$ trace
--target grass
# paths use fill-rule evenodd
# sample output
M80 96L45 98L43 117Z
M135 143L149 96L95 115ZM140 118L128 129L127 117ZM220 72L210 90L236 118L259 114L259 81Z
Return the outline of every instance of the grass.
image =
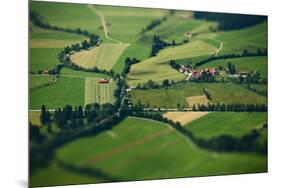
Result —
M59 64L59 59L58 61L57 54L63 49L59 48L29 48L29 70L36 72L39 70L48 70L54 68L55 65Z
M209 28L211 25L214 29L216 27L216 23L212 22L209 22L201 20L192 19L192 14L194 13L187 11L175 11L175 15L167 15L167 20L160 25L158 26L154 29L150 31L145 33L146 36L150 36L157 35L161 37L161 39L166 40L164 41L170 42L175 39L175 42L182 42L183 39L189 39L189 37L185 34L189 32L193 33L208 32L209 32Z
M41 2L31 1L30 5L31 10L39 13L44 19L44 20L52 25L57 26L64 28L70 28L74 29L79 28L99 35L103 40L103 32L101 28L100 29L101 24L100 19L96 14L94 14L88 6L84 4L63 3L51 2Z
M59 78L58 82L53 85L39 89L40 90L31 91L30 94L30 109L40 109L43 104L47 106L50 109L58 108L59 107L63 107L68 104L71 105L84 105L84 78L80 78L62 77L63 78Z
M189 130L197 137L201 138L208 139L222 135L231 135L235 137L240 137L250 132L252 129L257 128L267 121L267 112L250 112L252 113L246 112L212 112L208 114L187 124L186 127Z
M28 87L32 88L45 84L49 82L53 79L53 76L45 75L41 76L35 75L30 75L29 79L30 78L29 82L30 84L30 86Z
M233 103L254 104L266 104L267 102L266 97L261 96L257 94L247 90L246 88L230 83L201 83L203 84L189 82L189 83L180 84L172 86L167 89L161 88L163 89L138 90L134 90L130 91L130 98L133 104L139 101L145 105L149 104L152 107L165 107L176 108L178 103L182 106L184 105L186 106L188 105L186 99L188 97L196 96L200 96L204 95L203 88L207 90L211 97L210 103L222 103L229 104Z
M54 162L50 162L52 163L42 169L38 169L35 173L31 175L30 182L31 187L46 186L58 185L73 184L81 184L81 182L86 183L92 183L93 181L97 182L97 183L102 181L100 178L96 177L82 175L78 173L69 171L63 168Z
M246 49L251 52L256 52L258 48L267 48L267 22L265 22L258 25L254 26L248 28L235 31L224 32L216 37L216 39L223 42L223 47L219 55L221 54L236 53L240 53L245 49Z
M166 10L155 9L143 8L123 7L105 6L95 6L101 12L102 12L108 25L109 36L120 41L124 43L128 43L134 45L137 41L138 36L142 29L144 28L154 20L161 18L169 12Z
M135 86L139 83L144 83L151 79L155 81L160 82L165 79L174 80L179 80L184 79L184 75L175 70L170 67L169 62L172 59L176 60L190 58L205 55L212 54L215 52L216 48L201 41L195 41L186 44L174 47L167 48L159 52L157 56L153 57L131 66L131 70L128 76L128 84L131 86Z
M61 76L64 77L73 77L90 78L110 78L109 76L101 73L90 72L86 72L77 70L75 70L68 68L64 67L61 71Z
M98 47L96 47L90 50L84 50L80 52L74 53L76 54L71 55L71 60L76 64L86 68L91 68L95 66L100 69L109 70L111 70L121 55L122 53L128 45L126 44L116 44L104 43L106 44L102 44Z
M58 149L56 153L55 158L73 165L97 169L111 176L119 177L123 180L138 180L183 177L245 173L262 172L267 172L267 158L256 154L240 153L233 153L231 154L221 153L214 155L210 152L205 151L198 148L191 143L163 124L158 122L144 119L129 117L122 122L110 132L104 132L96 136L88 137L76 140L69 143ZM54 173L59 169L43 168L31 177L31 182L37 182L37 185L45 185L46 179L40 178ZM70 178L68 179L62 178L59 182L52 174L48 180L49 185L60 184L69 184L74 181ZM75 183L90 183L82 177ZM60 176L64 177L68 174L74 172L61 172ZM98 182L93 175L91 183ZM179 155L178 151L181 151Z
M115 99L114 94L113 96L114 90L116 85L114 81L109 82L111 83L103 84L99 84L98 81L100 79L90 78L86 78L85 83L85 104L87 104L94 103L94 102L102 104L105 103L114 103Z
M227 68L228 61L235 65L236 69L239 71L259 71L261 75L262 78L267 78L267 57L242 57L240 58L234 58L219 60L215 60L201 66L199 67L207 68L223 66L225 68Z

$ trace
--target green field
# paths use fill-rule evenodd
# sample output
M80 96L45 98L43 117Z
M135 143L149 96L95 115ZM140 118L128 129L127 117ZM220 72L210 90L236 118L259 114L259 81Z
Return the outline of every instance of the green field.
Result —
M262 78L267 78L267 57L242 57L240 58L234 58L219 60L215 60L203 65L197 68L203 67L204 68L209 68L222 66L227 69L227 65L229 62L235 65L237 71L259 71Z
M200 20L192 19L193 14L192 12L184 11L175 11L174 15L168 14L166 15L167 19L166 21L165 21L160 25L154 29L150 31L146 32L142 38L152 38L153 35L158 35L163 39L168 42L170 42L173 40L178 43L182 42L182 40L186 39L190 39L190 37L186 35L189 33L196 34L204 32L209 32L209 27L217 28L217 24L214 22L209 22Z
M42 75L30 75L30 77L28 78L30 78L29 82L30 84L29 86L31 89L39 86L50 82L53 78L53 76L46 75L40 76Z
M58 82L50 86L45 87L38 90L32 91L30 91L30 109L40 109L43 104L47 106L49 109L60 108L58 107L63 107L68 104L71 105L84 105L84 82L85 84L84 78L63 77L58 79Z
M91 68L96 67L103 70L111 70L116 63L119 58L124 50L127 48L128 44L117 44L105 43L107 44L102 44L99 46L89 50L84 50L80 52L74 53L76 54L71 55L71 58L72 62L80 66L87 68Z
M245 49L246 49L251 52L256 52L258 48L267 48L267 23L264 22L264 23L248 28L235 31L224 32L220 34L216 37L216 40L224 42L223 43L223 47L220 53L221 54L236 53L240 53Z
M80 78L78 77L85 78L110 78L110 77L106 75L101 73L87 72L76 70L75 70L68 68L63 68L61 71L61 76L64 77L76 77Z
M69 143L57 150L55 159L76 166L85 167L92 169L97 169L107 175L116 178L120 181L166 178L184 177L189 176L198 176L245 173L254 172L267 172L267 158L256 154L238 153L227 154L225 153L216 154L199 149L189 140L181 136L164 124L154 121L129 117L111 131L102 133L97 136L84 138ZM49 174L53 174L62 169L51 167L42 169L36 172L31 178L31 182L38 185L47 184L43 177ZM59 184L69 184L75 182L77 176L73 175L75 171L60 174L60 181L54 176L48 176L48 185ZM81 177L79 183L93 183L100 182L95 175L91 176L92 180L90 181L80 173ZM75 179L68 178L70 173ZM103 182L108 180L102 179Z
M181 59L191 58L193 57L205 55L214 54L216 50L216 48L208 44L198 40L198 41L191 42L186 44L174 47L167 48L160 51L156 57L152 57L146 60L131 66L131 70L128 76L128 82L130 86L135 86L139 83L144 83L151 79L155 81L161 82L165 79L174 80L180 80L184 79L184 75L175 70L170 67L169 62L172 59L176 60Z
M259 128L263 125L263 123L267 122L267 113L263 112L250 112L252 113L244 112L212 112L186 125L186 128L192 132L195 136L201 138L208 139L222 135L231 135L235 137L240 137L250 132L251 130Z
M245 104L266 104L267 102L266 97L257 94L247 90L246 88L230 83L209 83L211 84L205 83L185 83L169 87L168 89L160 89L138 90L133 90L129 92L131 101L135 104L139 101L145 105L149 104L152 107L165 107L176 108L178 103L182 106L183 105L188 106L186 99L186 97L197 96L204 95L203 88L207 90L211 97L210 103L221 103L230 104L239 102Z
M40 2L32 1L30 5L31 5L31 11L32 10L39 13L44 19L44 20L52 25L61 27L66 28L70 28L74 29L79 28L83 30L86 30L97 34L103 38L101 26L100 18L95 14L94 14L88 6L83 4L60 3L52 2Z
M59 59L58 61L57 54L63 49L57 48L30 48L29 51L29 69L32 71L44 70L48 70L54 68L55 65L59 64Z
M110 81L110 83L102 84L98 83L98 80L100 79L92 78L86 78L85 81L85 104L97 103L101 104L108 103L114 103L115 99L114 94L113 96L114 89L116 86L115 82L114 81Z

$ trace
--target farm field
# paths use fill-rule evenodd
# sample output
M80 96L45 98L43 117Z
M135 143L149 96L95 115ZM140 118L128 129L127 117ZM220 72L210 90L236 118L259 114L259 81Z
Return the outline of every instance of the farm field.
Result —
M96 66L97 68L105 70L110 70L112 69L122 53L128 45L129 44L115 44L105 43L107 44L102 44L98 47L88 50L84 50L76 53L70 56L72 61L73 62L78 65L87 68L92 68Z
M255 52L260 48L266 48L267 46L267 22L264 22L257 25L247 28L239 30L230 31L214 33L214 34L200 34L195 37L198 38L198 39L211 42L212 40L212 43L222 42L223 44L222 48L218 54L218 55L236 53L242 53L243 50L247 49L248 52Z
M157 107L176 108L178 103L182 106L188 107L186 106L192 107L188 102L188 97L200 96L204 95L203 88L207 90L211 97L210 102L215 104L219 102L220 103L230 104L239 102L246 104L263 104L267 101L266 97L262 96L250 91L243 87L230 83L194 83L185 83L172 86L167 89L161 88L163 89L135 90L130 91L130 98L133 104L136 104L139 100L143 105L148 105L152 107ZM206 103L206 100L204 100L199 104Z
M99 104L110 103L114 103L115 99L113 93L115 86L114 80L107 84L99 84L98 81L100 79L90 78L86 78L85 81L85 100L84 104L99 103Z
M30 1L29 18L29 105L30 180L30 186L57 186L71 184L96 183L173 178L267 172L267 122L267 84L268 80L267 66L267 16L251 16L220 13L113 6ZM213 57L220 57L215 60L202 64L201 61ZM256 74L246 74L255 71L260 71L260 80ZM225 68L221 75L217 68L221 66ZM224 57L238 57L222 59Z
M43 75L30 75L30 79L29 81L30 87L29 85L30 89L32 89L36 87L40 86L49 82L53 79L53 76L45 75L41 76Z
M68 104L71 105L84 105L84 83L85 83L84 79L70 78L63 78L63 77L58 79L58 82L50 86L45 87L35 91L30 92L30 109L40 109L42 104L44 104L50 109L52 109L62 107Z
M128 82L130 86L135 86L139 83L143 84L144 83L151 79L155 81L160 82L165 79L174 80L180 80L184 79L184 75L175 70L170 68L169 61L173 59L175 60L182 59L211 54L215 54L216 48L210 45L200 41L195 41L187 44L182 45L165 49L160 51L156 57L152 57L148 59L137 64L131 66L131 70L128 76Z
M202 150L193 145L191 142L180 136L166 125L155 121L129 117L112 130L111 133L105 132L93 137L88 137L71 142L60 148L56 153L56 160L60 160L76 166L87 166L87 168L98 169L109 176L115 178L120 181L142 179L149 179L173 177L200 176L235 173L260 172L266 171L266 165L267 161L265 157L254 154L242 154L238 153L228 154L223 153L214 155L213 153ZM43 177L45 169L37 172L31 182L41 182L36 178ZM49 180L49 185L59 183L53 176ZM91 183L98 182L93 176ZM69 183L74 180L69 179L63 183ZM80 183L88 182L81 178ZM176 155L177 151L181 151L181 155ZM96 148L94 151L88 148ZM151 173L146 173L148 169ZM51 168L48 172L52 172Z
M244 135L254 129L258 129L258 128L262 127L263 123L267 122L267 113L263 112L250 112L252 113L246 112L212 112L204 116L189 123L187 123L185 127L193 133L196 137L208 139L214 137L222 135L231 135L235 137L240 137Z
M261 76L261 78L267 78L267 57L243 57L239 58L234 58L219 60L215 60L207 63L197 68L209 68L222 66L227 69L227 65L229 62L235 65L236 69L237 69L240 71L259 71Z
M189 123L190 122L191 122L208 114L210 112L167 112L163 114L163 117L165 117L174 121L174 122L178 122L182 124L180 125L185 125Z

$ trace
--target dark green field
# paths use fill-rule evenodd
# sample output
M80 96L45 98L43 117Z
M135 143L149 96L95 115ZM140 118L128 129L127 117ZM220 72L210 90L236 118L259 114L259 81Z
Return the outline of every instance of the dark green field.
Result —
M205 116L196 120L195 120L185 126L196 136L202 138L210 138L221 135L225 134L227 135L231 135L236 137L240 137L248 133L252 130L262 127L263 123L267 122L267 113L263 113L251 112L252 113L244 112L239 113L235 112L212 112Z
M71 165L95 169L101 171L110 177L114 177L118 181L180 177L203 176L211 175L234 174L253 172L265 172L267 167L267 159L265 157L250 153L246 154L236 153L229 154L225 153L214 153L203 150L194 145L191 141L178 134L166 124L155 121L129 117L112 130L103 133L96 136L84 138L69 143L57 150L55 160L59 160ZM64 172L63 168L53 164L48 168L44 168L37 171L31 179L31 184L35 186L38 185L70 184L77 183L77 177L81 183L89 183L106 182L106 179L101 179L96 176L87 176L78 171ZM52 175L48 177L48 182L44 182L44 177L50 173ZM61 174L59 179L54 174Z

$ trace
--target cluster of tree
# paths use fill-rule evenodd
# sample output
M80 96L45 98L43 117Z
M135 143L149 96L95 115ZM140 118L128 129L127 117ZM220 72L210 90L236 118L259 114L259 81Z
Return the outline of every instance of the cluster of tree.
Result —
M40 121L42 125L43 125L51 123L51 116L49 110L47 110L45 105L43 105L41 106Z
M126 77L126 74L128 74L130 70L131 65L135 64L141 61L139 61L139 60L135 58L131 58L127 57L125 60L125 65L123 69L122 76L125 77Z
M158 19L154 20L148 25L147 26L146 28L143 28L141 33L144 33L153 29L159 25L167 20L167 18L165 15L162 19Z
M124 119L125 115L119 112L117 113L118 109L113 105L108 103L100 105L96 103L87 105L84 109L80 106L72 108L74 107L68 105L61 109L59 108L55 110L53 118L50 118L52 125L57 124L61 131L57 131L47 136L40 131L41 127L30 124L30 150L31 154L30 163L33 171L36 167L44 165L51 159L53 155L54 149L71 140L86 136L95 135L105 130L113 129L111 128L117 124ZM43 117L47 110L42 109L41 116Z
M163 88L168 89L168 87L176 84L177 83L173 80L164 79L162 82L162 84L157 83L157 82L150 79L151 80L149 80L146 82L142 84L138 83L136 87L136 89L143 90L152 89L156 89Z
M202 19L206 20L215 21L219 22L218 29L221 30L232 30L244 28L260 23L267 20L267 17L265 16L252 15L234 14L223 13L205 12L195 12L193 16L194 16L195 19Z
M227 65L228 67L228 72L233 75L234 74L236 74L236 69L235 65L230 62L229 61Z
M176 61L174 60L170 60L169 64L173 69L178 70L181 68L181 65L176 63Z
M265 90L261 90L257 89L254 87L252 87L249 83L246 88L251 91L258 94L263 96L267 96L267 91Z
M239 103L227 104L223 104L219 103L215 104L208 103L207 105L203 104L193 105L192 107L192 111L226 111L245 112L266 112L267 110L267 105L265 104L243 104Z
M158 52L162 49L167 48L165 47L172 46L181 45L189 42L189 40L188 39L184 39L182 42L176 43L175 39L174 41L173 39L171 43L170 41L170 43L160 39L160 36L156 35L154 35L153 38L152 43L152 47L150 56L153 57L151 56L156 56Z
M120 77L115 78L116 86L114 90L114 95L116 99L115 103L114 104L117 109L121 109L125 104L126 106L126 103L124 103L124 99L126 95L126 90L128 87L125 81L125 80ZM123 101L123 106L121 106L122 104L122 99Z
M240 137L234 137L230 135L222 135L207 140L199 138L192 140L196 142L198 146L211 150L222 152L230 152L234 151L247 152L255 152L263 154L267 154L267 142L263 143L256 141L260 138L261 134L259 130L254 129L249 133Z
M170 44L160 39L160 37L156 35L153 36L152 47L150 56L153 57L151 56L156 56L158 52L162 49L163 49L168 46L170 46Z
M174 128L189 138L197 145L200 147L215 151L222 152L232 152L236 151L243 152L255 152L263 154L267 154L267 142L263 143L262 143L257 140L261 137L261 132L263 129L267 129L267 124L264 124L262 128L258 130L254 129L249 133L238 138L234 137L230 135L222 135L208 139L197 138L193 133L184 127L178 124L171 124Z
M241 75L241 72L240 75L238 77L230 78L228 79L234 83L239 84L248 84L252 83L263 84L267 84L267 80L263 78L260 77L260 72L258 71L253 71L249 72L245 73L247 74Z
M70 46L65 47L62 52L63 52L64 55L70 54L72 52L77 52L83 49L85 50L98 45L100 42L99 36L94 34L90 37L90 39L88 40L83 40L81 43L73 44Z
M249 52L246 50L242 50L244 51L240 54L226 54L218 56L212 56L206 59L200 61L196 63L195 62L195 67L200 66L207 63L211 61L222 59L236 58L245 57L262 56L267 56L267 50L266 48L262 49L258 48L256 52Z
M89 32L85 30L81 30L80 28L73 29L69 28L63 28L56 26L54 26L44 21L43 17L38 14L37 12L31 11L30 10L29 17L33 24L39 27L46 29L52 30L65 32L70 33L76 34L83 35L90 38L95 38L95 36L98 36Z
M205 70L199 75L201 76L195 77L191 77L190 81L197 82L206 82L210 83L212 82L216 82L216 78L215 77L211 72Z

